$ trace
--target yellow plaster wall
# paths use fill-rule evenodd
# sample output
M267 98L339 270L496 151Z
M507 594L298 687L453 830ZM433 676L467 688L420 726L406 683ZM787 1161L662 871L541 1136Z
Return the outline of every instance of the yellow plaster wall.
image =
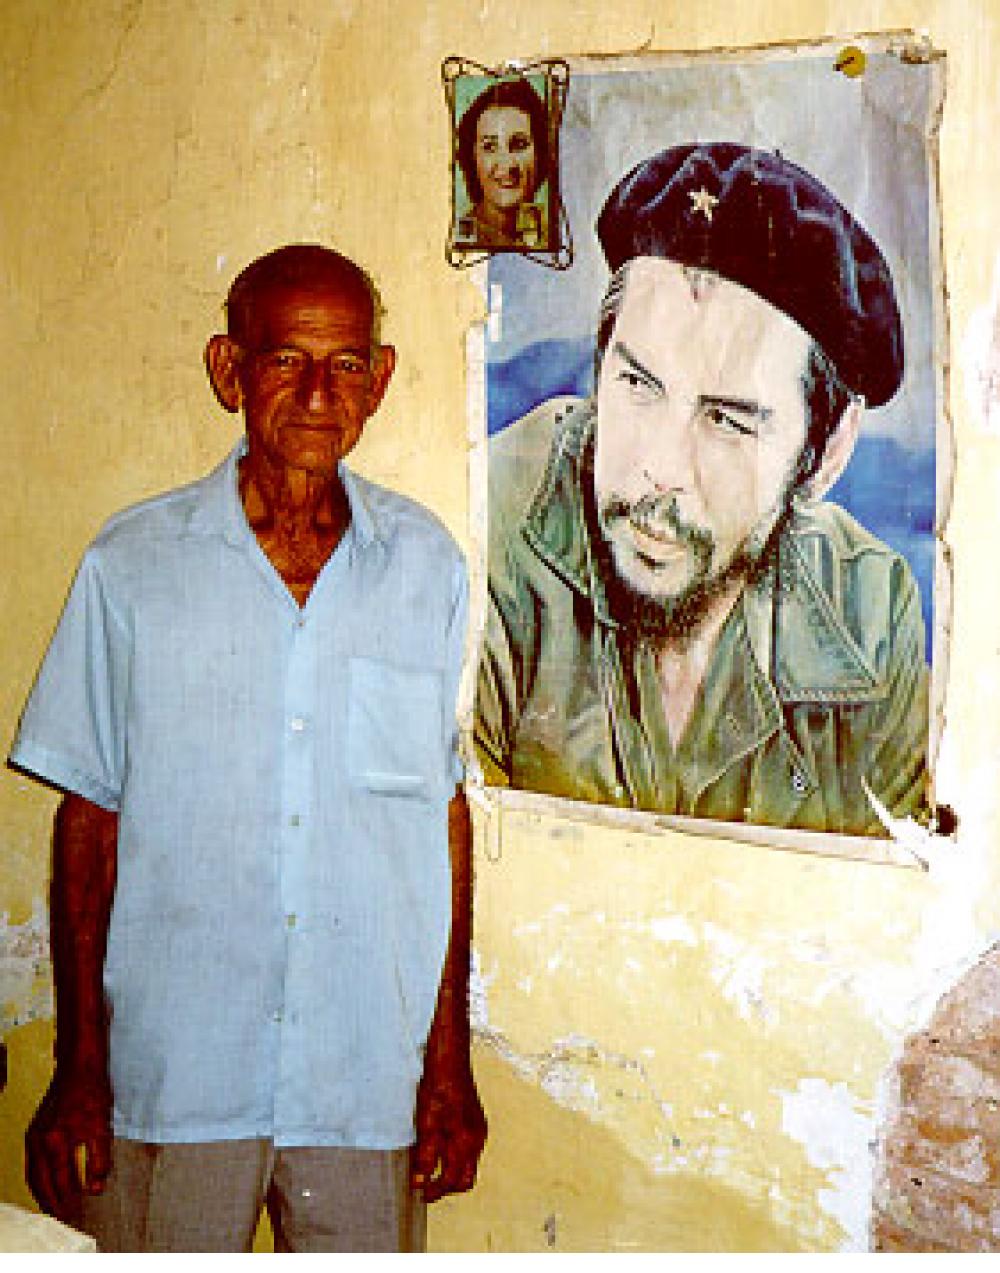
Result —
M477 1066L493 1132L475 1193L434 1208L429 1239L436 1249L833 1249L864 1244L881 1076L937 993L997 932L1000 909L996 759L1000 749L998 606L993 570L1000 443L975 406L963 351L979 311L989 307L1000 238L1000 4L995 0L913 0L901 2L598 0L118 0L6 0L0 12L0 269L0 476L2 533L0 718L6 745L83 544L118 506L204 472L235 434L208 394L199 362L229 277L253 255L287 239L329 239L367 264L381 281L401 370L359 456L364 470L429 502L469 547L463 335L478 306L467 280L445 267L448 139L438 66L452 52L490 64L510 57L748 44L905 27L925 29L949 59L941 160L952 333L951 403L958 451L953 518L955 631L938 794L961 815L959 842L928 874L506 814L502 837L477 814ZM9 772L0 775L0 993L13 1073L0 1103L0 1199L26 1203L19 1147L25 1121L47 1078L51 1042L42 921L53 796Z

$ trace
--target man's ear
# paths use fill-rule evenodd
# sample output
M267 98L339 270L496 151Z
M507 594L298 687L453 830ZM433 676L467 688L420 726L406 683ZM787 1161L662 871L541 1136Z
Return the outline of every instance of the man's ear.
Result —
M374 414L383 398L396 365L396 351L393 345L379 345L376 349L373 362L372 382L369 403L369 415Z
M234 413L240 410L243 402L243 392L239 377L240 357L240 348L228 335L218 334L211 337L205 349L205 364L208 377L216 397L220 404L226 411Z
M829 438L819 468L806 485L808 496L815 500L821 499L835 484L851 459L857 440L864 411L864 404L862 399L852 399L845 409L837 426Z

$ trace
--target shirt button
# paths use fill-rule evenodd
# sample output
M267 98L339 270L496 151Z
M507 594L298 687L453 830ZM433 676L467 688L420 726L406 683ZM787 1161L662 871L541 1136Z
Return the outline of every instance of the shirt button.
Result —
M301 818L299 814L294 814L289 818L289 822L292 827L296 827L300 826L301 822Z
M280 1009L272 1012L272 1020L276 1023L280 1024L283 1020L283 1013Z
M807 787L807 783L806 779L800 771L796 769L792 771L791 780L793 790L800 795L806 791Z
M295 929L297 918L295 913L291 913L286 916L286 925L288 929Z
M305 720L299 716L291 718L290 727L293 732L302 732L305 728Z

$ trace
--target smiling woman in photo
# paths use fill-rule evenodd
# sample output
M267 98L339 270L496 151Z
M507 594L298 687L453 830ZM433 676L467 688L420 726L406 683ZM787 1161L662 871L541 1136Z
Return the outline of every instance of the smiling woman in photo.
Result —
M458 239L486 247L536 248L545 246L547 238L547 216L542 201L533 201L548 172L548 136L546 108L539 95L525 79L492 83L467 109L458 127L458 161L472 208L458 220Z

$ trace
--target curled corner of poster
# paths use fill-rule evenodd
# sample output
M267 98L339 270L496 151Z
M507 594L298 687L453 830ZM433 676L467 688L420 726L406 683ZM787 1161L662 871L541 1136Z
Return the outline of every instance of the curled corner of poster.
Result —
M894 41L889 44L887 51L900 58L900 60L912 65L945 61L945 51L934 46L930 31L926 28L912 28L896 33Z
M862 777L862 784L870 804L879 821L896 845L903 849L923 871L930 872L955 861L955 843L951 837L935 833L909 816L902 818L895 817L870 788L866 780Z

